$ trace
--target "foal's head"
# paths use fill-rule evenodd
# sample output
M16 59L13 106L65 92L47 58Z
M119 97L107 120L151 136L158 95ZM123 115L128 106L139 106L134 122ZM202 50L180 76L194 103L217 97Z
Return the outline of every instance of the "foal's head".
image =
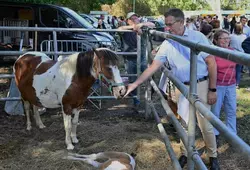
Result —
M83 62L77 62L78 67L77 65L79 76L84 76L91 75L95 77L97 79L99 78L103 80L107 83L108 83L109 87L112 91L113 95L117 98L121 97L125 94L126 90L126 89L122 81L118 67L118 58L116 54L112 51L106 48L100 48L92 51L88 51L83 54L79 53L85 56L82 58L85 58ZM86 58L91 58L91 60L90 60ZM85 69L84 73L82 70ZM79 56L78 58L81 60Z

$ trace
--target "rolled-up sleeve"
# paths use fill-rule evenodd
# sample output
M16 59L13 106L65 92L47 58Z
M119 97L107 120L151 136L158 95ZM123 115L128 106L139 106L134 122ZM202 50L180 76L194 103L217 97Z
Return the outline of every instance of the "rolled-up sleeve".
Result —
M202 36L200 36L201 38L199 42L201 45L211 46L209 45L211 45L208 40L207 37L202 34ZM205 58L209 56L211 54L204 52L200 52L199 55L201 57L205 60Z
M168 43L166 39L161 45L154 59L155 60L157 60L163 63L167 62L168 48Z

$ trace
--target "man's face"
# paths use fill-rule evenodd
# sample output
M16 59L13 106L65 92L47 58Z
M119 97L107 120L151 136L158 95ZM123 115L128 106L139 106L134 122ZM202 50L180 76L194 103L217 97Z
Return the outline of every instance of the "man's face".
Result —
M243 26L247 23L247 19L245 18L243 18L240 20Z
M213 19L209 16L207 16L206 19L209 24L212 20Z
M134 15L130 17L128 21L129 25L138 24L139 23L139 19L137 15Z
M165 18L165 24L167 29L171 34L180 35L183 33L182 31L184 27L183 23L184 25L184 23L185 22L176 20L176 18L172 16L169 16Z

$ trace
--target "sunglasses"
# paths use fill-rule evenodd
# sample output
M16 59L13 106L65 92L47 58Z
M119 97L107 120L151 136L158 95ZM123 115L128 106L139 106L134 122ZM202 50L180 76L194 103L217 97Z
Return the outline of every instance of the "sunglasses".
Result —
M172 23L165 23L166 26L169 27L173 26L176 22L179 22L177 20Z

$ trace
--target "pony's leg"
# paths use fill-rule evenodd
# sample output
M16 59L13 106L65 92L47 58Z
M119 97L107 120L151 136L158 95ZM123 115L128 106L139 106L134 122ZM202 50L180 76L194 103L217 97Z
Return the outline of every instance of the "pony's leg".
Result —
M46 127L43 123L40 117L40 112L39 114L38 107L34 105L33 106L33 110L34 116L37 126L41 129L45 128Z
M32 129L30 117L30 103L27 101L23 101L25 111L26 117L27 130L31 130Z
M91 159L85 158L81 158L72 156L68 156L63 158L65 158L65 159L78 161L82 161L91 165L97 168L98 168L103 164L99 162Z
M74 118L72 120L72 125L71 138L73 143L78 143L79 142L76 135L77 128L79 116L79 110L75 109L73 109Z
M66 115L64 111L63 110L63 115L65 130L66 135L65 140L66 146L67 144L67 148L68 150L72 150L74 149L74 145L73 147L70 135L72 127L71 119L71 115Z

